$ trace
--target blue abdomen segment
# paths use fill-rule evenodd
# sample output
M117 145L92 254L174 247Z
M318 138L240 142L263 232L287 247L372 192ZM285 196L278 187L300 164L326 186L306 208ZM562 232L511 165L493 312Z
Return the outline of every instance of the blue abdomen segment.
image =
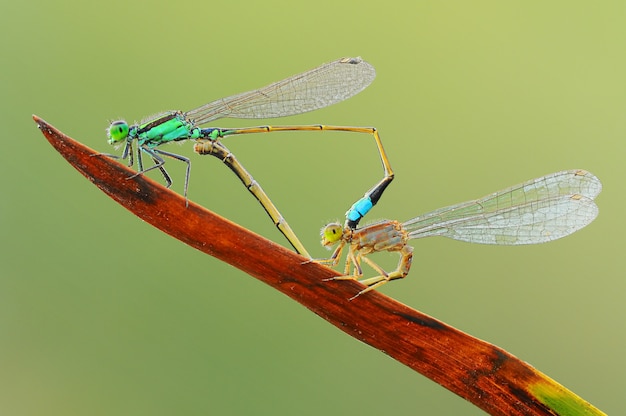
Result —
M393 176L385 178L378 184L360 199L354 203L346 213L346 225L352 229L356 229L359 222L376 204L393 178Z
M371 210L374 205L368 195L367 195L362 198L354 203L346 213L346 219L350 228L355 228L359 221Z

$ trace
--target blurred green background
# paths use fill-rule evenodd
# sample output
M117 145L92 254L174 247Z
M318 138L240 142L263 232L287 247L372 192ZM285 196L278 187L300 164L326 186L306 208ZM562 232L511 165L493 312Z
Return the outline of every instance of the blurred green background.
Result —
M398 1L376 2L208 1L146 2L113 0L105 2L63 1L3 2L0 15L2 124L5 128L1 168L0 220L2 232L0 291L0 415L276 415L483 414L480 410L422 376L349 337L288 298L231 267L198 252L146 225L101 193L57 155L31 121L33 112L88 146L110 153L104 132L110 120L123 117L131 122L166 109L187 110L214 99L255 88L340 57L361 55L377 68L378 78L366 91L341 104L305 115L259 123L372 125L379 128L397 178L368 218L408 219L435 208L480 196L547 173L578 167L594 172L604 184L598 221L571 237L544 245L521 247L478 246L442 239L415 241L415 257L410 277L381 289L386 294L519 356L611 415L623 408L626 336L625 296L626 60L626 4L622 1ZM336 133L281 133L231 138L224 142L263 186L314 256L328 255L319 245L318 229L330 220L341 219L346 208L383 175L372 139L365 136ZM167 149L192 157L191 199L275 241L285 243L264 212L229 170L215 159L193 154L191 143ZM182 190L184 167L168 162L178 192ZM223 127L253 125L235 120L220 120ZM395 264L395 254L375 257L385 265Z

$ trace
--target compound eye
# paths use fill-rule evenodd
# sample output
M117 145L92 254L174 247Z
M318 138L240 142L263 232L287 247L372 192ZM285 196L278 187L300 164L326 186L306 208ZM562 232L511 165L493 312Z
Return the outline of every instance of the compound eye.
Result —
M323 246L332 245L340 241L343 236L343 227L338 223L331 223L322 228L321 233L322 240L321 242Z
M113 144L124 140L128 137L129 127L127 123L123 120L121 120L112 122L107 131L108 140L109 144Z

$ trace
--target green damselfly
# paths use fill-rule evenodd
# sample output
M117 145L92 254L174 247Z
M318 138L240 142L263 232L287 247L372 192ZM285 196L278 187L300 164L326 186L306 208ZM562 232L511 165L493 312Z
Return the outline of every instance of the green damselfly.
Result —
M178 111L167 111L133 126L122 120L112 122L107 131L110 144L124 144L122 156L108 155L117 158L128 159L130 167L134 162L133 142L137 142L136 156L138 171L135 176L158 168L169 186L173 183L165 168L165 157L181 161L187 164L183 196L187 197L191 165L189 158L159 149L162 144L187 140L197 140L193 150L200 154L208 154L219 158L235 173L268 213L274 223L297 251L306 256L310 256L291 228L261 187L223 144L219 140L232 135L284 131L342 131L371 134L375 140L384 170L384 177L347 211L347 222L355 228L359 221L376 203L389 183L393 180L393 173L377 130L372 127L357 127L318 125L306 126L268 126L237 128L201 128L200 126L221 118L258 119L290 116L326 107L349 98L365 89L375 79L375 70L368 62L358 58L342 58L297 75L292 76L259 89L220 99L186 112ZM144 169L142 157L145 153L155 164Z

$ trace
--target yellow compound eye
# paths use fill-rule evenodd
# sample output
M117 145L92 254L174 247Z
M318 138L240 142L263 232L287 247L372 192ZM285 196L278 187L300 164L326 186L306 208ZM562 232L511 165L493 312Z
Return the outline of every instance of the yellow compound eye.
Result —
M128 137L129 127L127 123L123 120L121 120L112 122L107 131L108 140L109 144L114 144L124 140Z
M340 241L343 236L343 227L338 223L331 223L322 228L321 233L322 240L321 243L323 246L327 246L332 245Z

